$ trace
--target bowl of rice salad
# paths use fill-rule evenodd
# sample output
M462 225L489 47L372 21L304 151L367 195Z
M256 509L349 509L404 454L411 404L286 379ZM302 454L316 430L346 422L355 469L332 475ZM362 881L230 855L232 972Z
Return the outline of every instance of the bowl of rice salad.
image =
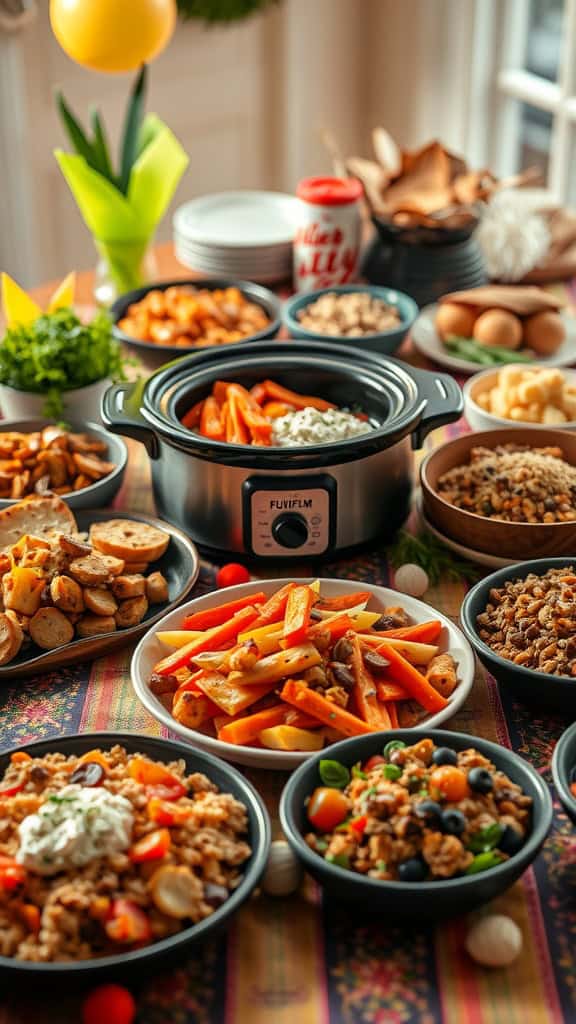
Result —
M552 805L548 788L535 770L515 753L483 739L455 732L424 730L397 730L345 740L303 764L290 778L281 796L280 819L286 838L308 872L337 899L400 917L437 918L464 913L490 900L510 887L536 857L552 823Z
M96 733L45 740L0 756L0 969L20 974L99 973L142 967L144 962L178 953L185 945L208 936L250 896L266 865L270 842L270 821L257 791L236 770L212 757L173 741L122 733Z

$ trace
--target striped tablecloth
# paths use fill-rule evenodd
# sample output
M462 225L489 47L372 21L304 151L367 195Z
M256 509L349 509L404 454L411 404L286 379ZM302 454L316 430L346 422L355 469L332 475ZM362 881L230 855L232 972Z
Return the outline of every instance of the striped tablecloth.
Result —
M434 927L390 925L384 915L371 918L323 901L320 892L308 879L297 897L274 899L258 896L244 906L220 940L191 950L189 962L144 979L136 989L139 1024L391 1024L549 1024L576 1019L576 846L571 825L555 800L555 826L534 868L488 909L511 915L523 930L524 948L521 958L507 970L489 971L476 967L465 954L462 943L471 919L462 918ZM0 694L1 749L5 749L37 739L105 728L160 735L163 731L137 701L129 683L130 649L95 662L4 686ZM471 697L449 726L509 746L531 761L549 783L551 750L568 720L537 713L499 694L494 682L479 670ZM0 992L0 1024L76 1024L82 995L63 986L51 993L19 994L2 985ZM386 585L391 577L385 549L318 567L320 574ZM130 441L130 467L117 507L152 512L147 460L142 446ZM425 595L428 603L456 621L464 592L463 585L445 582ZM284 775L247 772L265 798L274 820ZM197 593L214 586L214 567L204 562ZM466 428L461 424L437 431L428 443L437 444Z

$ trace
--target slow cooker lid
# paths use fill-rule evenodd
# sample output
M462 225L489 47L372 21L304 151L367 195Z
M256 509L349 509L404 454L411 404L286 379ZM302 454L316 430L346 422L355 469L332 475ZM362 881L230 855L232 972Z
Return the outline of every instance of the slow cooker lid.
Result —
M396 361L348 346L331 343L272 341L268 343L243 344L226 352L212 350L184 358L161 369L151 376L144 389L142 415L171 445L223 462L248 464L254 461L272 467L272 462L292 462L328 465L363 457L387 447L411 433L419 421L426 404L408 370ZM182 427L180 419L189 408L209 394L216 380L238 381L248 387L267 378L276 380L301 393L327 398L339 406L365 412L375 428L367 434L334 443L296 447L261 448L211 441Z

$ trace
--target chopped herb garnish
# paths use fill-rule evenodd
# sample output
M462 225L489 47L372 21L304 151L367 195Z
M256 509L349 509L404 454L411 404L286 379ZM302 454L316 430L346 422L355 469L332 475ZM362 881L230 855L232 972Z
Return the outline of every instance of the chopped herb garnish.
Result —
M494 823L471 836L469 841L467 847L471 852L479 854L489 851L497 847L502 835L503 829L498 823Z
M477 854L465 872L468 875L479 873L492 868L501 863L505 858L498 850L491 850Z
M329 854L324 858L327 862L343 868L350 869L350 859L348 855L343 853L338 854Z
M350 780L350 771L346 766L335 760L322 759L319 764L319 772L321 780L325 786L333 788L344 789Z
M367 774L362 770L360 760L352 768L351 773L353 778L357 778L365 780L368 778Z
M392 764L387 764L384 768L384 775L387 780L391 781L395 781L399 779L402 774L402 770L399 766Z

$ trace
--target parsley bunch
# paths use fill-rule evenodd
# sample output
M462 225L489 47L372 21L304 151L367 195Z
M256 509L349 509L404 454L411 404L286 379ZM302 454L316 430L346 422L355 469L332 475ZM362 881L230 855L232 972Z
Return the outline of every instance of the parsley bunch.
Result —
M108 377L116 380L124 378L119 345L113 337L111 320L105 312L99 311L90 323L84 324L71 309L60 309L52 313L44 314L31 323L16 325L8 329L0 345L0 384L24 391L46 395L45 414L56 419L63 412L62 392L86 386Z

